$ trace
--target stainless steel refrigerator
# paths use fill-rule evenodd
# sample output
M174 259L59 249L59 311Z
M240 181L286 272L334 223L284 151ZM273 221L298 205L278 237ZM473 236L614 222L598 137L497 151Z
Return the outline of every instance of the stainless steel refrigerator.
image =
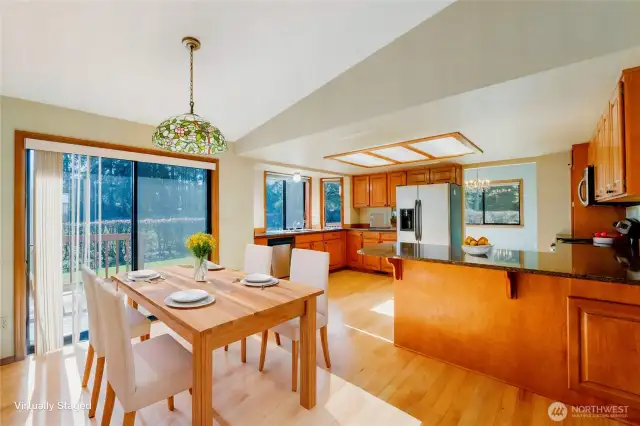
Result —
M438 245L458 246L462 245L462 189L460 185L445 183L447 184L438 184L414 186L403 186L397 187L396 200L397 226L398 242L405 242Z

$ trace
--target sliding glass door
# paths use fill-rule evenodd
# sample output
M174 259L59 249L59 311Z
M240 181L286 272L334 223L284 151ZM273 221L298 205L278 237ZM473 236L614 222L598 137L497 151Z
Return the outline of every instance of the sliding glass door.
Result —
M73 334L82 341L88 338L88 319L81 280L78 271L79 265L85 264L102 277L109 277L119 272L178 263L191 263L185 244L186 237L196 232L211 232L210 193L211 171L205 169L80 155L62 154L62 223L49 225L62 227L62 263L59 270L50 273L62 275L62 324L65 345L71 343ZM33 257L34 236L33 225L34 210L38 205L38 195L34 190L34 151L28 151L27 160L27 241L30 248L28 255L29 269L27 332L28 353L33 353L37 326L34 306Z
M209 193L209 172L204 169L152 163L137 163L137 269L150 268L163 265L191 263L189 253L185 246L187 237L197 232L210 232Z

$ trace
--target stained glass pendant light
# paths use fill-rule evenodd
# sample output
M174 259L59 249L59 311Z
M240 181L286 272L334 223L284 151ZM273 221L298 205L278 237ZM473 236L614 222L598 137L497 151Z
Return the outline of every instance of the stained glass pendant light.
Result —
M201 47L200 41L193 37L183 37L182 42L189 51L190 59L190 112L188 113L168 118L157 127L152 137L152 142L154 146L174 152L197 154L217 154L227 151L227 142L219 129L206 120L194 113L193 88L193 53Z

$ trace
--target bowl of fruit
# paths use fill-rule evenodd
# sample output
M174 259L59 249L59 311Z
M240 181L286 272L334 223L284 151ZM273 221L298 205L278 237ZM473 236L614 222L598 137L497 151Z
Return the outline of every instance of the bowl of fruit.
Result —
M472 237L467 237L464 241L462 248L464 252L471 255L480 256L485 255L489 253L493 246L491 245L486 237L482 237L477 240Z
M612 246L614 243L615 234L604 232L595 232L594 235L593 240L593 244L597 246Z

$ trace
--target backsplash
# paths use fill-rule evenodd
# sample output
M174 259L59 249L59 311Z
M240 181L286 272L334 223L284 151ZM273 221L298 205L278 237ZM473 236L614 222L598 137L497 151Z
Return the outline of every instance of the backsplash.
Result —
M640 220L640 206L635 206L631 207L628 207L626 211L626 213L627 217L636 219Z
M387 218L387 222L389 222L391 216L392 208L388 207L376 207L372 208L363 208L357 209L359 216L359 221L354 223L369 224L370 218L371 213L386 213Z

